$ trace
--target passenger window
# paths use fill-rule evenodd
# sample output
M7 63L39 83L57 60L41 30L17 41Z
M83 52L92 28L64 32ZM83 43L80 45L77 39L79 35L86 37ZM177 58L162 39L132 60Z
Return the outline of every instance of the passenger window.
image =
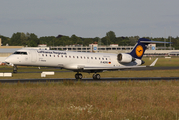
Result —
M85 59L86 59L85 55L84 58Z
M90 58L93 59L93 57Z
M75 58L75 56L72 57Z
M107 58L106 59L107 61Z
M60 56L63 57L63 55Z
M71 56L68 57L71 58Z
M100 58L99 59L100 61Z
M82 60L82 55L81 58Z
M104 58L101 59L104 60Z

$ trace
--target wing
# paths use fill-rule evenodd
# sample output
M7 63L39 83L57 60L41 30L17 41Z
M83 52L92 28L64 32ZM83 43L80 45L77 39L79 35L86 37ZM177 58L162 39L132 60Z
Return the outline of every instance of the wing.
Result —
M104 67L90 66L84 66L83 69L84 71L93 70L115 70L126 69L139 68L150 67L155 66L156 63L158 59L157 57L156 60L149 66L120 66L108 67Z

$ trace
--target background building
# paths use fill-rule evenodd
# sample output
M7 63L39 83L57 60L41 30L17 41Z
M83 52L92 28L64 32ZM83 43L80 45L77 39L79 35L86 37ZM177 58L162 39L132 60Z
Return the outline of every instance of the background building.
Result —
M37 47L33 47L15 46L7 46L9 45L4 46L0 46L0 63L4 62L5 58L12 54L16 50L24 48L24 49L29 48L27 49L32 49L51 50L58 50L69 51L84 52L88 52L105 53L127 53L131 52L134 46L118 46L118 44L112 44L108 46L100 46L97 44L89 44L89 46L77 45L58 46L53 46L47 47L47 45L43 44L42 44ZM179 56L179 50L162 50L162 48L160 47L156 47L156 44L149 44L147 49L144 55L145 56ZM1 37L0 40L0 45L2 45L1 41Z

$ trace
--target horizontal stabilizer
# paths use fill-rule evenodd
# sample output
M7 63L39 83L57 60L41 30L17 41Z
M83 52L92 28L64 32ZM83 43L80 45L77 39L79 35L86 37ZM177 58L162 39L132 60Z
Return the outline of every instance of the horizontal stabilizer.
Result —
M154 62L150 65L150 67L155 66L156 63L158 59L157 57Z
M172 44L172 42L168 42L156 41L140 41L140 43L165 43Z

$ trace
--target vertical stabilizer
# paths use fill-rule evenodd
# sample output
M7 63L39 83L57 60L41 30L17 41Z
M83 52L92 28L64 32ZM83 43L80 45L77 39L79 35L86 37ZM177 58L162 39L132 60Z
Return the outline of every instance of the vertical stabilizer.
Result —
M149 44L151 40L144 38L140 38L137 43L133 50L132 49L131 53L129 53L132 57L140 59L142 58L144 53L146 49L148 44ZM140 41L145 41L148 43L143 43Z

